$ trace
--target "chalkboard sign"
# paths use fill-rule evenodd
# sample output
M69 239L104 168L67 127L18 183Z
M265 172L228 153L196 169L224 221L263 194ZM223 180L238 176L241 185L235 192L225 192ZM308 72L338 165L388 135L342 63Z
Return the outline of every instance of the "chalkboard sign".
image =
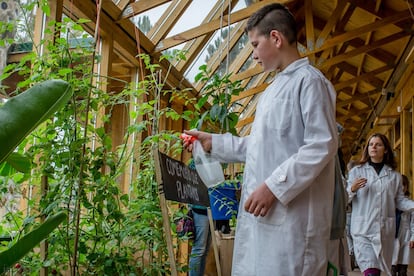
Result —
M161 169L163 191L166 199L183 203L187 203L205 206L210 206L208 190L198 175L197 171L191 169L182 162L171 158L159 151L160 170Z

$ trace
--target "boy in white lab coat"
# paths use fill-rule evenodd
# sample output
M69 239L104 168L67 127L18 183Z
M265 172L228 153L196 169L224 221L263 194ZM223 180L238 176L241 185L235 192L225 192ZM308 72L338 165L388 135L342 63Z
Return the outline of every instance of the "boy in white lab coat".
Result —
M280 4L271 4L262 8L249 18L246 29L253 51L253 58L266 72L277 71L276 77L261 95L256 110L255 117L249 136L239 137L229 134L212 134L199 131L186 131L190 135L195 136L212 156L225 163L238 162L245 162L240 206L238 214L233 259L232 276L268 275L293 276L326 275L328 264L328 248L333 204L335 155L337 151L338 138L335 117L335 107L336 93L331 83L324 77L322 73L310 64L307 58L301 58L297 48L297 35L295 18L286 7ZM191 151L193 145L184 142L184 147Z

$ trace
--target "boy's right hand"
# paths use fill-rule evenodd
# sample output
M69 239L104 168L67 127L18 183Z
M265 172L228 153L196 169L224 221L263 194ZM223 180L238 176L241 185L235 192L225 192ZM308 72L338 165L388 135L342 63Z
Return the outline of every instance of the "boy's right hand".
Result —
M209 133L204 132L196 130L185 130L184 133L193 137L195 138L188 139L184 139L183 141L183 145L185 149L191 152L192 152L193 148L193 144L194 140L199 140L205 152L210 152L212 147L212 135Z

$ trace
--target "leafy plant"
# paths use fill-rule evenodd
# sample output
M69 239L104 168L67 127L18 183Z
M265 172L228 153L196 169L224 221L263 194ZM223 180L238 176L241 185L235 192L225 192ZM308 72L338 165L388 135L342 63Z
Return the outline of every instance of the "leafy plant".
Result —
M221 76L217 74L212 75L205 64L199 67L200 71L195 78L196 82L201 81L206 83L201 92L201 96L196 105L197 110L201 111L204 106L208 103L211 105L206 111L202 112L200 117L196 123L196 128L201 129L204 122L207 120L218 128L220 132L229 132L235 135L237 134L236 127L239 118L239 114L233 110L238 104L232 101L232 97L238 95L243 89L241 86L241 81L230 81L231 73Z
M72 95L72 89L68 83L60 80L51 80L37 84L26 91L12 98L0 107L0 143L2 147L0 151L0 164L7 159L16 170L24 170L16 160L23 157L15 153L11 155L13 150L20 144L22 140L40 124L65 105ZM68 216L64 213L59 213L46 221L36 229L30 232L20 239L12 242L12 246L8 249L0 253L0 273L3 273L44 239Z
M0 109L0 141L2 145L0 149L0 163L2 163L9 155L22 141L26 136L30 133L42 122L48 118L65 104L66 104L72 95L73 91L68 83L64 81L56 79L57 80L49 80L38 84L32 87L25 92L13 97L4 104Z
M11 266L19 261L23 257L28 253L50 234L53 230L59 226L63 221L67 219L67 215L63 212L60 212L55 215L49 218L42 224L37 228L31 231L27 234L21 238L8 249L0 253L0 274L6 272Z
M28 205L27 209L8 212L0 222L0 236L15 233L28 233L37 226L39 214L49 217L61 210L68 215L68 223L57 232L53 232L48 240L49 254L44 258L34 251L29 252L20 261L27 275L38 275L41 268L54 269L59 273L103 275L170 275L169 263L158 196L159 188L155 178L153 151L155 146L172 155L181 152L181 145L175 131L159 129L159 120L190 120L198 111L177 112L168 101L181 97L183 102L194 105L195 101L187 92L169 87L166 82L169 72L161 72L159 65L151 63L150 57L146 55L139 56L146 68L144 79L137 83L124 82L124 89L110 92L100 90L100 85L109 80L109 76L98 75L93 69L101 58L94 50L93 39L81 30L82 18L76 23L65 17L62 22L54 22L53 34L60 34L53 45L50 41L42 41L42 47L47 51L47 55L39 55L36 47L18 63L8 65L2 78L15 74L23 75L25 80L17 84L18 91L53 78L65 79L74 89L74 95L69 103L59 110L47 124L42 124L20 143L15 152L33 161L33 167L20 172L6 167L0 175L0 192L7 191L10 181L15 185L14 193L20 193ZM112 138L111 127L113 110L120 108L127 111L129 121L122 140L116 144ZM120 182L127 172L132 174L128 188L121 189ZM186 58L182 52L172 52L160 59ZM24 191L39 191L41 182L48 183L43 195L36 193L32 196ZM19 163L13 152L8 158L11 164ZM187 264L183 264L177 268L183 272ZM132 162L135 170L129 170ZM74 50L73 41L78 45ZM0 244L0 249L6 248Z
M202 129L203 123L207 121L206 131L213 131L221 133L228 132L237 135L236 125L239 119L239 114L234 111L238 104L232 100L232 96L236 96L244 90L241 86L241 81L231 81L231 74L225 74L222 76L219 74L212 75L205 64L199 67L200 71L195 78L195 82L200 81L206 83L201 91L202 95L198 101L196 107L197 110L208 109L200 113L201 115L193 121L193 125L198 129ZM219 212L224 212L226 216L232 217L233 226L235 223L235 218L237 213L236 198L231 198L221 193L225 189L229 189L229 185L233 186L232 190L235 191L239 189L240 179L232 179L224 182L209 189L210 200L212 208L216 208ZM227 168L228 164L222 164L223 168ZM206 108L207 102L211 105Z

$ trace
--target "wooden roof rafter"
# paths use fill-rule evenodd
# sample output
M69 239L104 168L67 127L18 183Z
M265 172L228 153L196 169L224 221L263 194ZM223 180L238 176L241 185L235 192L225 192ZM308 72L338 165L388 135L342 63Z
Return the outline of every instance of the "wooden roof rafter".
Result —
M130 2L134 0L118 0L116 4L121 12L125 9Z
M334 36L326 40L321 46L314 50L308 51L307 54L316 53L329 48L346 42L354 38L358 37L371 31L375 29L378 29L387 25L396 23L411 17L410 10L406 10L401 12L398 12L388 17L379 20L374 22L346 32L336 36Z
M318 64L321 69L323 69L351 59L351 58L361 54L367 54L389 43L393 43L397 40L408 37L410 34L405 31L400 31L402 32L395 33L383 38L376 41L372 41L368 43L363 46L358 47L354 49L335 56ZM380 56L375 56L376 59Z
M142 53L150 53L150 50L155 47L152 43L133 23L128 20L116 23L114 16L116 15L115 9L117 8L115 4L116 3L105 1L105 6L110 12L101 14L101 32L105 37L105 33L117 33L117 38L114 42L114 48L118 55L138 68L140 64L137 58L137 47L140 46L142 50ZM94 28L94 24L96 24L96 15L94 11L96 7L92 1L76 0L64 0L64 7L66 10L71 9L73 10L67 15L72 16L76 15L81 18L89 18L92 22L87 24ZM164 59L159 64L164 69L160 71L164 74L169 71L168 85L180 89L190 89L190 93L194 94L195 90L191 83L182 76L174 67L170 67L171 65L168 60ZM140 36L139 37L140 44L138 46L136 40L136 35ZM158 59L159 55L153 55L153 57Z
M410 42L413 36L413 21L407 4L414 6L411 0L377 0L373 1L353 0L337 0L317 1L285 0L278 2L286 3L298 21L298 46L303 56L309 56L338 90L337 105L337 120L346 127L342 139L348 141L367 133L371 125L369 121L375 114L379 114L386 98L382 90L392 90L401 73L402 59L407 58L405 48ZM116 0L102 3L107 27L101 31L104 36L109 31L120 34L113 46L119 59L113 64L118 74L127 77L129 65L136 66L136 46L135 27L129 19L150 9L144 5L152 5L151 9L168 3L166 11L147 36L138 31L141 50L150 54L155 61L160 55L160 51L185 42L183 50L188 50L187 60L174 63L175 68L171 82L187 87L193 85L184 79L184 75L192 71L206 45L211 42L214 34L223 26L233 25L230 42L224 40L219 53L214 54L208 66L214 73L225 61L227 51L223 50L228 42L230 50L236 44L237 38L243 35L242 26L248 17L260 7L276 1L271 0L255 1L249 6L230 13L230 20L227 20L229 12L221 13L214 9L201 11L202 17L206 14L215 15L204 21L198 26L169 37L172 28L181 23L180 19L191 0L136 0ZM238 109L245 116L240 128L240 134L247 134L250 130L250 123L254 117L256 100L262 91L249 85L257 83L257 87L265 87L270 75L264 74L261 67L253 62L245 69L251 50L249 45L239 52L237 58L229 64L229 72L233 72L231 80L241 80L243 86L249 86L238 98L233 99L245 106ZM78 18L85 14L89 14L93 20L95 5L94 0L74 0L72 5L79 7L80 13L74 12ZM233 8L238 0L214 0L215 7L231 2ZM199 91L203 85L194 84L195 91ZM346 148L345 156L349 156L352 152ZM88 28L93 30L93 23L89 23ZM127 16L127 9L134 12ZM113 19L113 23L106 22ZM373 112L373 105L377 111Z
M230 32L230 42L227 37L223 40L219 47L214 54L207 63L207 67L214 72L218 69L221 63L225 62L226 59L231 50L236 44L244 33L245 22L237 22L235 28L234 26ZM233 62L231 66L234 67L240 67L234 64L244 63L246 54L240 53L241 58L238 60ZM233 69L229 68L229 72L238 72ZM245 50L243 48L242 52Z
M141 0L128 4L123 10L122 8L122 13L120 17L116 19L120 21L123 20L128 19L138 14L142 13L151 9L172 1L173 0Z
M378 88L376 88L367 92L361 93L356 93L352 95L346 94L343 89L341 92L341 93L345 93L349 98L350 99L344 100L337 99L337 106L340 107L348 105L354 103L352 102L360 101L366 104L368 103L364 102L369 98L367 97L375 97L375 98L381 93L382 89Z
M185 46L183 47L183 51L187 52L186 57L188 59L181 61L176 64L177 69L183 74L187 70L188 70L199 54L204 48L208 43L212 36L214 32L203 35L193 40L186 42ZM218 19L228 13L228 5L224 6L224 2L217 2L210 11L205 18L202 24L203 24L212 20ZM239 0L231 0L230 5L233 8Z
M342 89L352 84L360 81L364 81L372 85L372 81L376 79L375 76L382 73L390 70L394 67L390 65L386 65L384 66L376 69L370 72L365 73L345 81L342 81L338 83L334 84L334 86L337 91Z
M168 33L172 29L179 19L180 17L185 11L191 3L191 0L174 0L168 7L159 19L150 30L147 35L150 40L156 45L161 40L165 38Z
M160 51L165 50L201 36L208 33L218 30L222 25L221 19L216 19L211 21L197 27L193 28L168 38L164 39L157 44L155 51ZM230 15L230 22L226 22L226 24L232 24L248 18L250 15L260 8L275 1L271 0L262 0L264 1L257 2L248 7L235 12ZM282 0L278 2L285 3L290 2L288 0Z

